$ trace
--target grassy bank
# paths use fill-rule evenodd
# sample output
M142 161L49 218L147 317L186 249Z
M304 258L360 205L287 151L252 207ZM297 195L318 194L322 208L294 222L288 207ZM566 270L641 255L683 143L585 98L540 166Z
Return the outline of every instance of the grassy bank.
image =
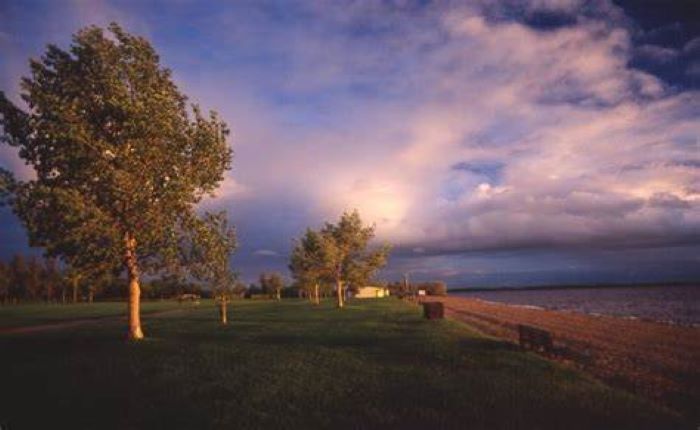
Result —
M478 336L462 325L449 321L424 321L418 308L393 299L352 302L340 312L327 302L317 309L302 301L265 302L261 301L234 301L229 327L218 326L214 307L208 302L183 314L167 315L157 319L145 319L148 341L133 345L123 341L123 323L105 321L89 326L37 334L0 336L0 364L5 372L0 393L0 422L4 428L327 428L606 428L614 429L671 428L677 425L673 417L643 401L497 341Z

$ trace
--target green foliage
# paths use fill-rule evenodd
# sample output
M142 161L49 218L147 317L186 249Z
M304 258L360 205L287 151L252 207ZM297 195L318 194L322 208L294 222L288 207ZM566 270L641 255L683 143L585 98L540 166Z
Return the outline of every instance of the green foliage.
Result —
M415 295L420 290L425 290L427 295L436 296L443 296L447 295L447 284L443 281L433 281L413 283L408 283L407 280L394 282L387 285L393 295L401 296L408 295Z
M278 300L281 296L281 292L284 287L284 281L282 275L276 272L271 273L262 273L259 278L259 282L263 293L268 295L272 298L277 298Z
M4 131L0 139L7 144L18 148L20 157L34 169L37 178L26 182L14 182L5 172L0 177L0 198L12 192L10 203L27 228L31 245L45 247L49 256L60 256L71 266L85 270L119 270L130 259L130 274L138 277L139 269L155 272L163 269L176 270L191 258L185 253L193 248L205 246L207 238L200 237L210 224L196 215L195 206L203 197L214 192L231 162L231 151L226 143L227 127L213 112L205 116L196 104L188 108L187 100L173 83L170 70L160 66L158 55L144 38L129 34L113 23L107 34L99 27L89 27L77 32L67 52L51 44L40 60L31 60L31 76L21 79L22 97L29 109L25 112L15 106L0 92L0 125Z
M10 275L10 267L0 260L0 304L4 304L9 302Z
M219 298L226 299L230 297L237 277L230 267L230 256L237 245L235 231L228 223L226 212L220 212L216 214L207 214L196 226L197 230L196 239L188 243L186 247L188 259L187 264L194 276L209 283L214 295Z
M368 245L374 234L374 226L364 226L359 214L356 210L350 213L344 213L337 224L327 223L321 231L326 259L326 264L335 281L341 281L357 287L367 284L375 272L386 264L390 248L387 244L375 250L369 250Z
M239 281L236 281L231 291L232 297L237 298L243 298L246 293L248 290L245 284Z
M297 282L308 291L312 288L323 283L335 282L338 299L338 306L343 307L344 286L347 285L351 288L358 288L368 283L377 270L385 265L389 254L390 247L386 245L374 250L368 249L369 243L374 236L374 226L364 226L358 211L344 213L337 224L328 223L318 232L308 229L303 237L297 241L292 251L289 267Z
M4 206L11 202L11 198L15 185L15 181L12 174L7 170L0 167L0 207Z
M317 285L331 278L331 273L327 263L328 259L325 254L327 248L323 242L324 238L320 233L311 229L307 229L304 236L300 239L296 241L291 253L289 266L288 266L294 278L302 289L308 294L312 294L313 288Z

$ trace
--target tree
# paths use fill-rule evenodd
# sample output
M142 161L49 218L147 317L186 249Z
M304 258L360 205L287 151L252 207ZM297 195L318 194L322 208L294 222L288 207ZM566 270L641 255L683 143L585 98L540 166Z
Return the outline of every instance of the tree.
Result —
M328 269L335 284L339 309L344 306L344 292L347 284L358 286L366 284L374 273L386 264L390 247L385 245L374 251L367 250L369 242L375 235L373 226L364 226L359 214L356 210L350 213L344 212L337 224L326 223L321 233L324 238L323 242L325 249L324 254Z
M300 286L308 291L312 302L316 304L320 304L320 287L324 280L329 278L331 274L326 263L328 259L325 254L327 247L323 244L324 237L318 232L311 229L307 229L305 235L296 242L291 254L289 268L293 276Z
M271 298L275 298L277 300L281 300L281 292L284 287L284 281L282 277L279 273L261 273L259 280L263 293L268 294Z
M431 282L427 282L419 287L425 289L427 294L433 296L447 296L447 284L443 281L433 281Z
M376 271L385 265L390 248L386 245L374 250L368 250L369 241L374 237L374 226L364 226L358 212L344 212L337 224L327 223L319 233L309 229L293 250L290 263L290 269L298 280L315 283L316 288L326 280L330 280L335 284L337 299L337 307L342 308L345 302L344 297L345 288L349 285L360 286L366 284Z
M209 282L215 299L219 305L220 323L228 324L228 302L231 298L237 277L231 270L229 261L231 253L236 249L236 239L235 230L228 226L228 222L226 212L220 212L216 214L207 214L203 221L198 228L198 241L190 243L187 247L189 262L193 275L202 280Z
M12 302L17 303L26 297L27 293L27 283L28 271L26 262L23 256L17 253L11 260L9 264L8 271L9 284L8 291L8 297Z
M0 260L0 306L8 303L9 296L10 280L10 267Z
M29 257L24 278L24 283L28 297L33 301L42 299L42 265L40 261L36 256L33 255Z
M247 288L245 284L240 281L237 281L234 285L231 292L232 292L233 297L243 298L246 292L247 292Z
M72 303L75 304L79 301L79 295L80 287L83 276L77 269L71 269L66 272L65 281L70 285L72 293Z
M87 27L76 34L68 52L50 44L41 59L31 61L31 77L21 79L22 97L29 109L25 112L14 105L0 92L0 124L3 130L2 141L19 149L19 156L36 171L36 179L25 182L2 180L10 190L9 203L25 225L32 245L44 247L48 256L62 257L80 269L99 263L126 272L129 285L128 333L130 339L141 339L143 335L140 318L140 277L143 272L156 273L183 267L182 243L198 242L204 221L196 215L195 206L205 196L214 194L231 162L231 151L226 143L227 127L213 112L205 116L196 104L188 107L187 99L174 84L169 70L160 66L158 56L146 39L126 33L116 24L110 24L108 35L99 27Z

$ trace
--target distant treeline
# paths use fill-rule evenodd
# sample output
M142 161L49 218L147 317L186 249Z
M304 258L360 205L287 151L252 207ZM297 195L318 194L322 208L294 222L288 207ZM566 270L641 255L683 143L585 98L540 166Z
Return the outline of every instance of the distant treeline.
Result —
M57 296L65 300L68 293L68 285L56 261L52 259L42 259L34 256L28 257L21 255L15 255L8 263L0 261L0 304L18 303L24 301L55 301Z
M447 286L445 282L441 281L432 281L416 283L412 283L397 281L398 282L393 282L386 285L392 295L400 296L409 295L416 295L422 289L428 295L439 296L443 296L447 295Z
M5 305L34 302L63 303L91 302L95 300L120 300L125 298L128 290L128 282L125 277L111 274L104 274L97 276L81 276L60 264L57 260L35 256L16 255L7 262L0 261L0 304ZM296 283L285 285L282 276L277 273L262 273L259 283L252 283L247 286L240 281L233 284L230 289L230 298L300 298L307 297L307 290ZM141 296L145 299L173 299L185 294L195 294L203 298L211 298L213 293L210 288L203 287L201 283L189 282L173 276L147 279L141 282ZM321 296L330 298L333 294L332 285L328 283L321 286Z
M54 259L32 256L16 255L8 262L0 261L0 304L6 305L27 302L69 303L119 299L125 298L128 286L125 277L108 274L97 276L85 277L62 266ZM146 299L165 298L174 298L184 294L196 294L203 297L209 297L212 293L197 283L183 281L175 277L164 277L143 281L141 296ZM232 290L242 296L247 287L237 284Z
M116 300L125 298L128 288L128 283L125 277L111 274L105 274L98 276L81 276L60 264L54 259L32 256L16 255L8 262L0 261L0 304L4 305L31 302L62 303L91 302L95 300ZM258 282L246 285L239 281L230 288L230 298L307 298L311 295L308 286L295 282L286 285L282 276L277 273L262 273ZM195 294L203 298L212 298L212 291L195 282L189 282L173 276L143 280L141 287L141 296L146 299L169 299L176 298L184 294ZM446 295L447 291L446 283L439 281L418 283L395 282L391 283L380 282L376 285L388 288L393 296L415 295L422 289L429 295ZM334 286L332 282L320 282L319 287L320 297L332 297L334 293ZM351 284L348 288L351 293L356 293L357 287Z

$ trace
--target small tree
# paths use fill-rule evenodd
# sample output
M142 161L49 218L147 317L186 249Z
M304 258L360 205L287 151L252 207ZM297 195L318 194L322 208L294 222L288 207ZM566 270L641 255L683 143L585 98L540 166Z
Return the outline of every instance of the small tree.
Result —
M231 270L229 261L231 253L236 249L236 239L235 230L228 226L228 222L226 212L220 212L216 214L207 214L199 228L197 236L198 240L189 244L186 248L188 253L188 262L194 276L209 283L213 295L219 307L220 324L228 324L228 303L232 295L237 276Z
M42 292L43 287L42 286L43 269L42 264L36 256L33 255L28 258L27 269L25 276L25 285L29 299L33 301L41 299L43 295Z
M447 284L443 281L431 281L433 282L428 282L423 285L425 289L427 294L433 296L447 296Z
M247 288L245 284L240 281L236 281L232 289L232 293L233 297L243 298L248 289Z
M324 253L327 248L323 242L324 238L320 233L311 229L307 229L305 235L296 242L291 254L289 268L293 276L299 284L309 292L309 296L316 305L320 304L320 287L323 281L331 276L326 263L328 259Z
M8 303L10 282L10 271L9 266L4 263L5 262L0 261L0 305L4 305Z
M23 255L19 254L15 254L11 260L8 267L9 286L8 291L8 295L11 301L15 304L17 304L27 296L28 270L26 261Z
M80 284L82 279L82 275L76 270L70 270L66 272L65 281L70 285L72 293L72 303L77 303L79 298Z
M55 293L60 283L60 272L55 259L53 258L49 258L44 261L43 276L43 281L46 297L46 302L48 303L52 302L55 298Z
M231 162L231 152L226 142L228 128L213 112L206 117L195 104L188 109L187 99L174 84L169 70L160 66L158 54L144 38L128 34L116 24L110 24L108 36L99 27L87 27L76 34L68 52L50 44L41 60L31 60L31 77L22 79L22 97L29 109L26 113L14 105L0 92L0 125L4 131L0 140L19 149L19 156L36 171L36 179L15 183L2 174L0 198L7 202L7 187L11 193L9 202L26 227L32 245L44 247L49 256L63 257L80 268L99 262L126 272L129 287L128 335L132 339L141 339L143 335L140 317L140 278L143 272L156 273L182 265L182 243L197 242L203 221L195 213L196 204L217 188Z
M262 273L259 279L260 285L264 293L277 300L281 300L281 292L284 287L284 281L281 275L275 272L276 273Z

